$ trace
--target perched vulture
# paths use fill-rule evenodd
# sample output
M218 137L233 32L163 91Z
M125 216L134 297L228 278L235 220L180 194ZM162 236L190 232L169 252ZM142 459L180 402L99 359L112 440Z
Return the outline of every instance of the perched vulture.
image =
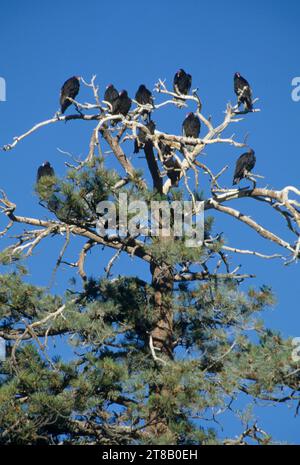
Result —
M119 94L118 98L116 102L115 108L113 113L116 114L120 113L121 114L125 117L128 113L130 109L132 102L128 95L127 91L126 90L122 90Z
M173 157L173 153L171 147L164 143L165 142L160 141L158 144L161 154L163 158L163 164L166 170L167 175L171 181L171 183L172 187L177 186L180 178L180 170L181 168L179 163L177 159Z
M180 165L177 160L172 157L170 157L166 159L164 163L164 167L166 168L167 174L171 182L171 187L176 187L178 184L180 177L180 173L181 169Z
M191 75L186 73L183 69L181 69L174 75L173 88L175 93L180 95L186 95L189 93L192 83L192 77Z
M182 127L183 134L185 137L189 137L198 138L200 133L201 124L199 118L192 112L188 114L183 122Z
M139 149L143 147L146 141L146 131L141 128L139 128L137 132L137 137L134 142L134 154L139 153ZM151 134L154 134L155 129L156 125L155 125L154 121L150 120L146 125L146 126L149 130Z
M161 141L159 141L158 145L160 150L163 157L164 158L166 158L172 155L172 150L170 146Z
M234 75L234 91L238 98L238 104L244 104L245 111L246 110L251 111L253 110L252 97L252 91L250 86L247 80L240 75L237 71Z
M122 90L118 95L117 99L116 99L113 104L112 115L121 114L124 116L126 116L130 109L132 102L128 95L127 91L126 90ZM111 125L114 126L118 123L119 120L111 120Z
M37 174L37 183L43 177L47 176L50 177L54 177L55 175L55 174L54 170L49 161L45 161L38 169Z
M68 98L69 97L73 99L76 97L79 91L80 87L80 77L78 77L74 76L74 77L69 78L63 85L61 89L60 98L61 113L63 114L66 110L72 103Z
M238 184L241 180L249 175L251 171L254 167L256 162L255 152L251 149L249 151L241 155L238 159L236 163L236 166L233 181L233 185Z
M116 103L119 97L119 94L116 88L111 84L109 84L106 88L104 95L104 101L108 102L112 106L108 109L112 112L114 112Z
M146 86L142 84L143 85L140 85L136 93L135 98L138 103L142 105L149 105L153 106L154 104L152 94L150 90L146 88ZM150 117L151 112L145 109L142 113L142 117L145 121L148 117Z

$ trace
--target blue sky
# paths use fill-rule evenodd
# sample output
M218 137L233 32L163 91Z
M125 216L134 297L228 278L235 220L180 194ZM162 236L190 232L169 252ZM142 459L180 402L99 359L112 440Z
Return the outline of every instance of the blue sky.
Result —
M102 95L107 84L112 82L119 88L126 88L132 97L140 83L145 83L151 89L159 78L166 78L170 87L175 72L180 66L193 75L193 87L198 87L203 103L203 111L206 116L212 115L214 123L221 121L226 103L234 100L232 79L234 71L240 71L252 84L254 95L260 98L261 113L248 115L243 122L229 129L228 136L235 132L240 139L249 132L249 143L256 150L257 162L255 171L266 177L260 184L278 188L288 185L299 186L299 166L300 103L295 103L291 98L291 80L300 75L299 58L299 23L300 5L298 1L256 0L251 2L179 0L140 2L136 0L107 2L93 0L44 2L29 0L22 2L12 0L1 4L0 76L7 81L7 102L0 102L0 145L6 144L37 122L49 118L57 111L59 91L63 82L72 75L81 75L87 80L96 73ZM94 123L75 121L44 128L19 144L13 152L1 153L0 185L18 205L17 213L45 217L46 213L38 204L33 189L37 167L45 160L49 159L59 176L65 173L64 158L57 150L57 146L82 158L87 155L89 136ZM299 300L298 296L299 266L284 267L280 261L264 261L253 257L235 256L232 263L242 264L245 272L255 273L257 277L251 284L271 284L278 299L277 307L266 314L265 320L270 327L280 329L285 336L300 336ZM276 439L299 443L299 419L293 417L292 411L282 407L275 409L271 407L257 410L262 427L274 434ZM230 245L273 253L278 250L246 228L230 219L218 216L218 227L230 240ZM63 241L59 239L54 245L48 240L46 249L39 248L31 260L31 279L35 284L45 285L49 283L51 270ZM228 163L230 168L224 177L224 183L230 186L235 160L241 152L230 146L206 148L205 160L215 172ZM250 200L244 204L250 214L258 217L262 223L289 238L289 233L279 218ZM177 111L165 109L157 117L158 124L166 131L179 132L186 110ZM111 253L98 251L88 258L88 270L95 274L101 273ZM117 272L136 273L148 277L148 271L136 260L132 262L124 256L119 262ZM71 275L65 267L58 272L53 292L62 290ZM70 261L76 261L80 240L70 248L67 257ZM237 434L236 422L224 420L229 433ZM81 89L80 101L87 101L90 95L88 89ZM132 144L125 145L128 153L132 153Z

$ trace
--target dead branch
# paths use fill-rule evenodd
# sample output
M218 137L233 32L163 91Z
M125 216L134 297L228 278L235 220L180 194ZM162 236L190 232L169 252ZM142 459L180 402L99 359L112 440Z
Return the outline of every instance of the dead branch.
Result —
M23 333L19 335L15 342L14 346L13 346L11 355L14 365L16 365L16 351L23 339L25 339L28 334L32 335L34 333L34 329L38 327L43 326L51 320L54 320L63 314L67 304L63 304L63 305L59 307L56 311L49 314L41 320L34 322L30 324L25 324L25 329ZM78 299L74 299L69 303L75 303Z
M236 274L234 270L234 272L221 274L222 273L215 274L207 272L187 272L179 273L174 275L174 280L177 282L192 281L196 281L201 280L199 281L210 280L228 280L226 279L243 280L249 278L255 278L255 275L249 274Z
M235 253L252 255L265 259L270 259L279 258L283 259L283 256L279 254L266 255L256 251L246 250L235 248L228 246L223 245L222 248L222 249Z
M78 262L77 262L76 266L78 266L78 272L82 279L84 283L87 281L87 276L84 269L84 264L87 253L95 244L95 242L91 240L88 240L82 249L80 253Z
M108 279L111 275L111 271L112 267L115 262L119 257L122 251L122 249L119 249L112 257L109 261L106 267L105 268L106 276Z
M265 431L260 428L259 429L255 423L252 427L247 427L247 429L239 436L235 439L227 439L223 441L224 446L225 445L247 445L246 438L254 439L258 444L268 444L270 441L270 437Z

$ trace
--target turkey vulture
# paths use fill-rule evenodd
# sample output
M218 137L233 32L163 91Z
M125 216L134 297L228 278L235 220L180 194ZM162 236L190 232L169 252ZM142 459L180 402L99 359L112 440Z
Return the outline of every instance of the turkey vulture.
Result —
M149 105L154 106L152 94L150 90L146 88L147 87L143 84L141 85L140 85L136 93L135 98L138 103L142 105ZM149 115L150 118L150 111L146 110L145 109L142 113L142 117L145 121Z
M238 184L241 180L249 175L251 171L254 167L256 162L255 152L251 149L249 151L241 155L238 159L236 163L236 166L233 181L233 185Z
M183 122L182 127L183 134L185 137L189 137L198 138L200 133L201 124L199 118L192 112L188 114Z
M111 107L110 106L109 111L114 112L116 103L119 97L119 94L116 88L111 84L109 84L106 88L104 95L104 101L110 103Z
M250 86L247 80L240 75L237 71L234 75L234 91L238 98L238 105L243 104L246 111L251 111L253 110L252 97L252 91Z
M173 187L177 186L180 178L180 172L181 168L180 165L176 159L175 160L173 156L171 156L164 161L164 167L166 168L167 174L171 182L171 186Z
M50 177L54 177L55 175L54 169L53 168L49 162L50 161L46 161L38 168L37 175L37 183L43 177L47 176Z
M118 98L114 101L112 113L114 115L119 114L123 114L121 115L126 116L130 109L132 102L128 95L128 94L126 90L122 90L118 95ZM112 126L115 126L119 120L112 120L111 123Z
M172 150L170 146L161 141L159 141L158 145L162 155L165 158L170 157L168 156L172 155Z
M158 144L161 154L163 158L163 164L166 169L166 173L169 178L171 182L172 187L177 186L180 178L180 170L181 168L179 163L177 159L175 158L174 158L172 150L170 146L161 141Z
M115 108L113 113L116 114L120 113L121 114L124 116L126 116L130 109L132 102L128 95L127 91L126 90L122 90L119 94L118 98L116 102Z
M66 110L72 103L68 98L69 97L73 99L76 97L79 91L80 87L80 77L75 76L70 78L63 84L63 85L61 89L60 98L61 113L63 114Z
M174 75L173 88L175 93L180 95L187 95L191 87L192 83L192 77L191 75L186 73L183 69L181 69Z
M143 147L146 141L146 131L142 129L144 128L139 128L137 132L137 137L134 142L134 154L139 153L139 149ZM155 128L156 127L154 121L150 120L146 125L146 126L149 130L151 134L154 134Z

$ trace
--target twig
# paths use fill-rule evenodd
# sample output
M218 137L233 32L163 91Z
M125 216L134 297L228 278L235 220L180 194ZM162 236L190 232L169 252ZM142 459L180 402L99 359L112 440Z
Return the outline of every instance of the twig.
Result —
M156 355L155 351L158 350L159 352L160 348L155 348L153 344L153 338L151 334L149 336L149 345L152 356L155 361L158 362L162 363L165 367L167 364L168 363L164 360L156 356Z

